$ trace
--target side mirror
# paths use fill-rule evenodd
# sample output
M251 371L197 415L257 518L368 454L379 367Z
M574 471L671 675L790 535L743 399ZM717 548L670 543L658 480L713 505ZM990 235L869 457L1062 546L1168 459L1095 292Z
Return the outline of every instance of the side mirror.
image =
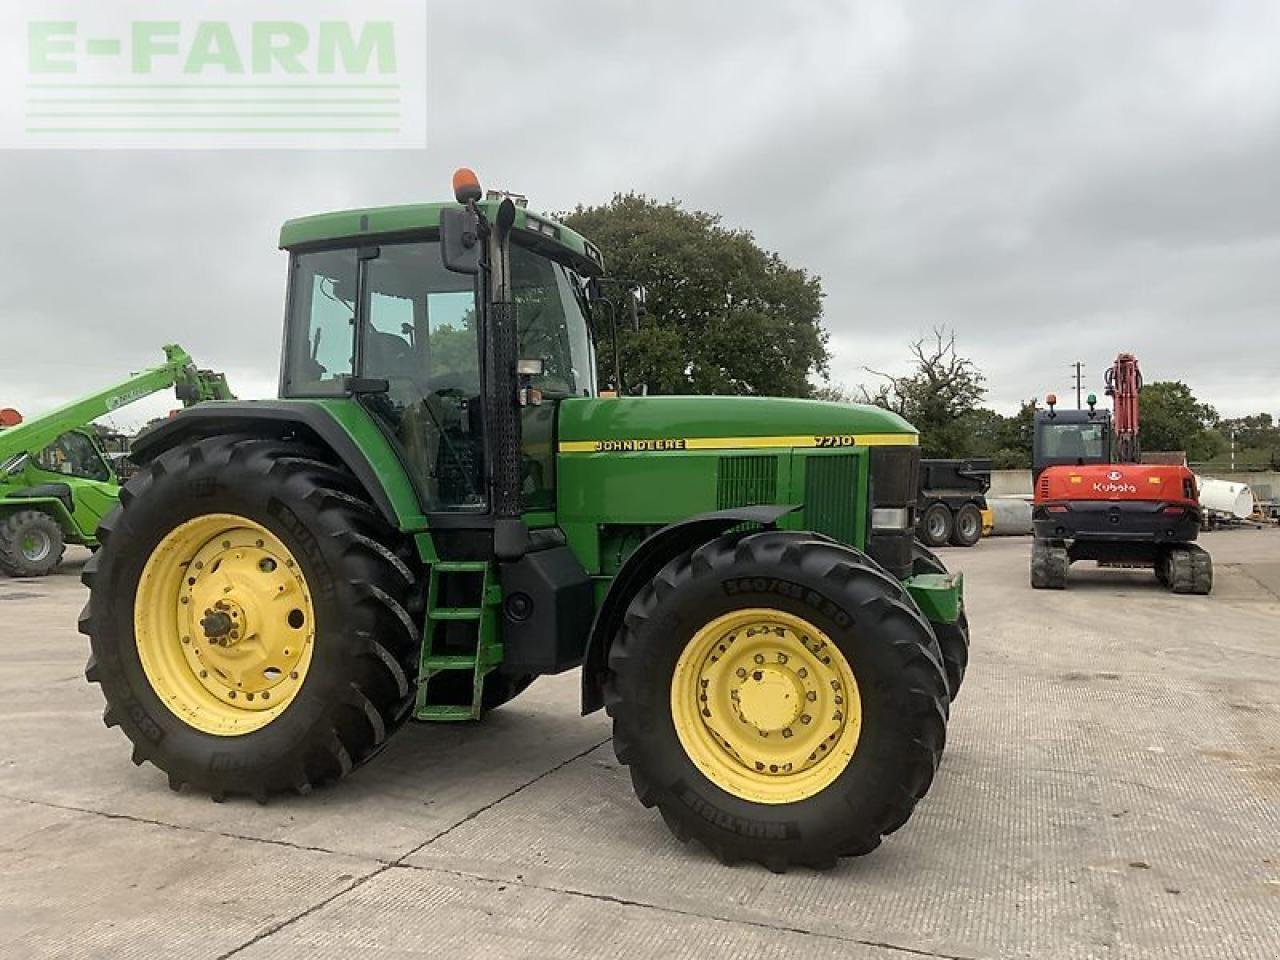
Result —
M440 225L440 250L444 267L451 272L474 275L479 273L482 248L478 216L471 208L442 209Z

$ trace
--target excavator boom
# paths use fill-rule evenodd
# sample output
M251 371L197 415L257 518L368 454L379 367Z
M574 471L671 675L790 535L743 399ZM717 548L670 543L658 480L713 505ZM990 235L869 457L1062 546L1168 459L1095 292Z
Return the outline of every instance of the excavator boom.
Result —
M1105 375L1106 393L1113 401L1116 448L1116 463L1140 463L1140 450L1139 429L1140 425L1139 396L1142 383L1142 377L1136 356L1130 353L1120 353Z

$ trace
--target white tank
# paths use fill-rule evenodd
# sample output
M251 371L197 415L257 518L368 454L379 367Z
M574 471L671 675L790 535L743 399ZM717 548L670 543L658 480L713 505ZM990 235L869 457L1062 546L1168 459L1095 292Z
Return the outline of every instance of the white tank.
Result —
M1245 484L1197 476L1200 503L1206 509L1228 514L1244 520L1251 516L1255 508L1253 495L1249 487Z

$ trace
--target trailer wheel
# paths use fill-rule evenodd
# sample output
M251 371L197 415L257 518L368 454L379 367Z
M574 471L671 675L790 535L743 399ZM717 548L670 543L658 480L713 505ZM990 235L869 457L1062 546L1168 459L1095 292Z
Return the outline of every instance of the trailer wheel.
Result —
M977 506L971 503L965 503L955 514L952 532L950 538L950 544L961 547L971 547L978 543L982 535L983 520L981 512Z
M946 504L938 502L931 505L924 512L919 522L919 537L928 547L937 547L946 545L951 539L953 528L953 517L950 509Z
M49 575L60 563L65 551L65 543L60 525L49 515L40 510L25 510L8 515L0 524L0 570L14 577L29 578Z
M1065 589L1067 581L1070 562L1066 546L1053 541L1036 538L1033 541L1030 569L1031 586L1036 589Z
M943 750L948 705L946 682L930 628L899 583L856 550L799 533L768 531L724 536L671 560L633 599L610 651L605 693L618 760L629 767L636 792L644 806L656 806L677 839L697 839L724 862L756 861L777 872L794 865L830 868L839 856L867 854L907 820L931 783Z
M951 702L955 701L964 678L969 660L970 634L966 611L962 608L955 623L930 622L939 644L947 677ZM918 541L913 543L913 574L948 574L947 568L935 554Z
M420 636L405 607L418 582L399 536L364 498L353 477L298 443L233 436L212 438L173 448L146 467L121 491L120 506L98 527L103 546L84 569L91 596L80 624L93 648L85 676L100 685L107 703L104 722L119 727L134 744L134 763L149 761L167 773L174 790L186 784L219 798L245 793L261 800L278 791L308 792L313 785L340 778L376 754L409 713L414 693L410 679Z

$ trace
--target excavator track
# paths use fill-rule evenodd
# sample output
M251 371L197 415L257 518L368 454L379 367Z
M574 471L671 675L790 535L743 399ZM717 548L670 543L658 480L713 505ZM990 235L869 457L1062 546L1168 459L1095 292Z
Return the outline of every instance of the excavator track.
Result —
M1207 595L1212 591L1213 578L1212 561L1209 553L1194 543L1179 545L1167 551L1157 568L1158 576L1162 583L1175 594Z

